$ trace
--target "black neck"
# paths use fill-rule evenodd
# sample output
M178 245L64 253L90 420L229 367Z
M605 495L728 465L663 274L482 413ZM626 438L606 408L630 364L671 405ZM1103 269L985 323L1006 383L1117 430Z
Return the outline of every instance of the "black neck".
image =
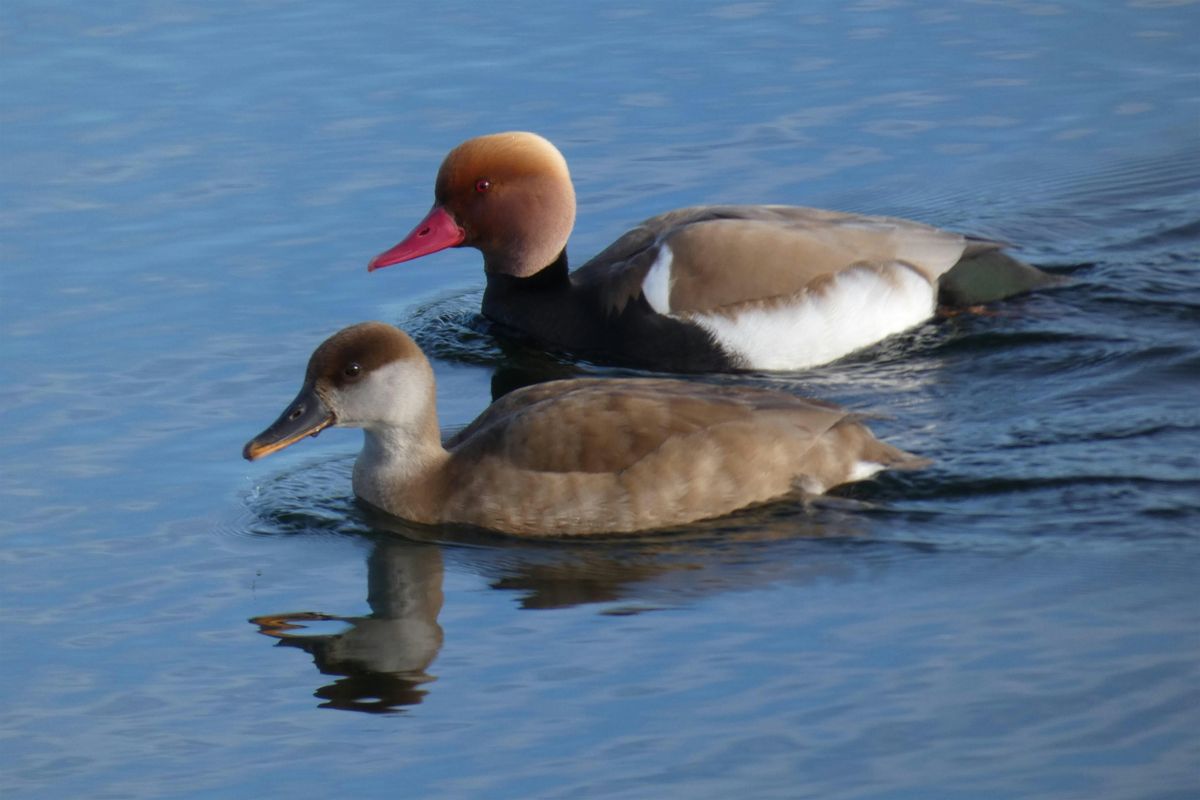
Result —
M529 292L560 291L568 288L570 284L566 250L564 248L553 262L529 277L516 277L500 273L487 272L487 287L504 292Z

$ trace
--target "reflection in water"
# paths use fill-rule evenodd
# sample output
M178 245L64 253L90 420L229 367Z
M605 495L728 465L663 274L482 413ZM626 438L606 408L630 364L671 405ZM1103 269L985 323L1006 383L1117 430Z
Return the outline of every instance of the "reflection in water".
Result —
M482 576L493 590L518 593L523 609L552 609L588 604L607 604L604 615L624 616L692 602L699 597L785 581L790 583L846 579L846 561L833 551L798 553L795 548L811 548L817 538L844 544L870 544L862 535L861 504L835 499L817 508L763 507L680 531L648 536L576 541L523 541L476 531L417 527L365 506L347 506L340 533L371 538L373 545L367 564L367 598L371 614L351 617L321 612L273 613L250 618L262 634L309 653L321 674L341 677L314 690L323 707L383 714L421 703L437 676L429 671L443 646L443 631L437 619L443 605L443 577L447 558L455 570ZM307 516L300 497L281 493L261 500L271 508L259 516L258 532L329 534L329 520L321 515ZM332 623L348 626L330 634L315 631Z
M443 565L440 547L400 541L379 541L368 559L368 601L372 614L360 618L308 612L259 616L251 619L264 635L278 639L281 646L296 647L309 653L322 674L345 676L316 690L315 695L327 701L321 706L376 713L420 703L427 692L423 685L436 679L426 671L438 655L444 636L437 619L443 603L442 581ZM333 634L304 634L305 622L337 620L349 624L349 628Z

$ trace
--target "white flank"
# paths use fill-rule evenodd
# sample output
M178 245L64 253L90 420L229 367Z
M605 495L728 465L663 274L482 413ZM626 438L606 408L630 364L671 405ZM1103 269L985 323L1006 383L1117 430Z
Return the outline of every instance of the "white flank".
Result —
M651 307L659 314L670 314L671 267L673 258L670 248L664 244L660 246L659 255L648 272L642 284L642 291Z
M851 268L838 275L831 284L819 292L802 292L793 297L765 303L752 303L726 314L708 313L687 314L686 318L709 331L723 348L741 359L745 368L771 370L795 370L826 363L912 327L929 318L935 309L935 290L928 280L908 265L892 262L883 276L871 268ZM658 267L657 261L645 283Z

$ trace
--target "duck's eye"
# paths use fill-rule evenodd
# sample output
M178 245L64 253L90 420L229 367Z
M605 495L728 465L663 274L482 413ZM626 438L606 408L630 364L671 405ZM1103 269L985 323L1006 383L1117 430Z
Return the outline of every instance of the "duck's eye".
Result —
M344 376L351 378L355 378L359 376L361 372L361 366L356 362L350 362L344 369Z
M480 194L486 193L491 189L492 185L491 181L485 178L482 178L476 181L475 188L476 192Z

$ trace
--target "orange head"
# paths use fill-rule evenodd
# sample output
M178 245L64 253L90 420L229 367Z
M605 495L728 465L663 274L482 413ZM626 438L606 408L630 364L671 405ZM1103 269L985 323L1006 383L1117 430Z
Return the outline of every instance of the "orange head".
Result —
M371 260L370 271L457 246L472 246L482 252L486 271L528 278L553 262L564 249L574 223L575 197L567 165L560 152L548 140L529 132L509 132L478 137L462 143L447 155L437 175L435 202L429 213L400 243Z

